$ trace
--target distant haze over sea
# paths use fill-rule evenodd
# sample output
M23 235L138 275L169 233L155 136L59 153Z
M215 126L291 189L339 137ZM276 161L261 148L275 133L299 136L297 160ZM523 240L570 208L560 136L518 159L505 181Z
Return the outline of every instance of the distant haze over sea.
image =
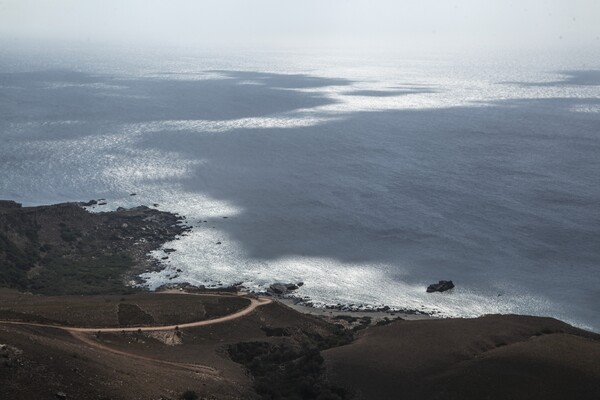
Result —
M150 288L177 281L208 285L241 283L258 290L276 281L305 283L297 293L321 304L385 305L434 311L444 316L472 316L490 313L549 315L600 332L600 59L592 53L510 54L449 54L261 52L147 52L106 49L102 51L3 51L0 60L0 198L13 199L27 205L106 198L108 204L93 211L145 204L184 214L194 231L167 246L175 248L164 271L144 275ZM457 287L446 294L425 294L426 285L441 279L452 279Z

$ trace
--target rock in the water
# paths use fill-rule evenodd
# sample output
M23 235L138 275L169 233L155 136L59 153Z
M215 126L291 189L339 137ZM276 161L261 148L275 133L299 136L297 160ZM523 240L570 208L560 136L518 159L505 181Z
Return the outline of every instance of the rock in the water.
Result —
M427 292L429 293L434 292L443 292L451 289L455 287L455 286L452 281L448 281L440 280L438 283L429 285L427 288Z
M270 284L270 289L273 293L278 294L283 294L288 291L286 285L279 283L275 283L271 285Z
M289 283L285 284L281 283L275 283L271 285L270 284L269 290L271 293L280 295L285 294L291 291L297 290L298 288L297 284Z
M91 200L89 201L81 204L84 206L88 206L87 207L98 204L98 201L94 200Z
M67 399L67 395L63 392L57 392L56 394L55 392L55 397L59 399Z

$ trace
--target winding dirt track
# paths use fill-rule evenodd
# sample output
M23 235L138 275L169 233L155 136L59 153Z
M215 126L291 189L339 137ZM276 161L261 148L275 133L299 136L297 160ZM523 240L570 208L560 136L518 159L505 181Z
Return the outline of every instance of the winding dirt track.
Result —
M176 325L148 326L124 327L103 328L99 327L91 328L73 327L49 324L36 323L17 321L0 320L0 324L24 325L31 326L53 328L64 330L70 332L89 333L106 332L131 332L164 331L173 330L177 328L181 329L204 326L226 322L248 315L258 307L263 305L270 304L273 300L266 298L260 298L256 299L247 297L251 304L247 307L239 311L222 317L211 319Z
M65 329L71 332L131 332L148 331L158 331L173 330L177 328L181 329L204 326L227 322L247 315L254 311L257 307L271 303L272 299L262 298L257 299L247 297L251 304L247 307L234 313L218 318L187 323L176 325L154 326L143 326L124 328L82 328L70 327Z
M47 324L0 320L0 324L22 325L40 327L59 329L69 332L75 338L95 349L112 353L118 355L136 359L144 361L148 361L191 371L197 373L202 373L212 375L218 375L218 370L212 367L206 365L174 362L142 356L137 354L130 353L112 348L98 341L93 339L87 334L92 333L138 332L161 331L169 331L177 329L182 329L217 324L233 320L243 317L251 313L258 307L269 304L273 301L267 298L257 298L245 297L250 301L250 305L239 311L222 317L211 319L176 325L150 326L143 326L120 328L90 328L72 327Z

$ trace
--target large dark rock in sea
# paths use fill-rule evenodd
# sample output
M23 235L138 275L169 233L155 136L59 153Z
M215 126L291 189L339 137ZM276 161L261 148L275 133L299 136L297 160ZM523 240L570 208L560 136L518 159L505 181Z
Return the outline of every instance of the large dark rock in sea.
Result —
M298 285L296 284L290 283L286 284L280 283L275 283L271 285L270 286L268 291L274 294L280 295L285 294L288 292L293 291L298 289Z
M427 291L428 293L437 292L443 292L451 289L455 287L455 286L452 281L449 281L441 280L437 283L432 284L427 287Z
M275 283L269 286L270 291L275 294L283 294L288 291L286 285L279 283Z

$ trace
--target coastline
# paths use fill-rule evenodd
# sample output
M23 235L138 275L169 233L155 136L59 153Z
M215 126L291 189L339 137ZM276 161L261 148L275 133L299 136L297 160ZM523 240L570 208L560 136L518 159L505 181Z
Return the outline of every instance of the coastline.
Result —
M147 271L164 269L165 265L150 255L151 251L158 249L189 231L190 227L184 224L184 218L176 214L157 210L143 205L127 209L122 208L112 211L90 212L86 207L102 206L107 203L101 199L87 202L67 203L27 207L13 201L0 200L0 239L1 243L0 262L4 267L0 272L0 276L3 286L45 294L90 294L128 292L137 290L131 286L139 282L139 274ZM166 258L172 249L164 249Z
M419 320L436 319L440 318L432 315L426 314L407 313L396 311L373 311L351 310L342 310L335 308L321 308L308 306L298 303L292 299L278 296L273 298L279 302L292 309L301 313L320 317L326 320L340 322L336 317L343 316L350 316L358 318L369 317L376 323L385 319L394 320L398 319L407 320Z
M0 222L5 221L4 226L19 226L21 238L29 235L40 236L29 246L36 251L38 247L43 250L32 259L27 259L19 252L18 247L11 247L18 257L23 258L21 267L26 271L28 282L2 285L45 294L77 294L126 292L144 290L140 275L149 271L160 271L169 267L165 261L173 250L165 247L193 228L184 224L186 218L178 214L159 210L142 205L128 209L120 208L114 211L102 211L103 199L87 201L30 207L23 207L14 201L0 200ZM167 288L205 291L211 293L240 290L259 295L266 294L294 310L333 322L343 324L342 315L357 319L370 318L373 323L392 321L399 318L405 320L444 319L434 312L430 313L415 309L391 308L383 304L372 306L361 304L312 305L311 299L295 296L293 290L280 294L262 290L251 290L240 285L199 287L183 282L162 285ZM81 267L81 263L93 263L93 274L98 275L93 284L81 285L75 280L68 286L52 284L60 275L46 279L46 287L41 286L35 281L48 270L53 270L58 259L61 263L62 273L67 275ZM158 249L164 250L164 256L158 259L149 253ZM6 237L14 236L16 232L5 232L5 228L0 233ZM119 267L115 269L114 258L121 256L124 261L117 259ZM31 215L37 216L38 226L34 226ZM121 275L119 282L115 279L114 273ZM7 256L0 253L0 261ZM111 270L103 275L104 268Z

